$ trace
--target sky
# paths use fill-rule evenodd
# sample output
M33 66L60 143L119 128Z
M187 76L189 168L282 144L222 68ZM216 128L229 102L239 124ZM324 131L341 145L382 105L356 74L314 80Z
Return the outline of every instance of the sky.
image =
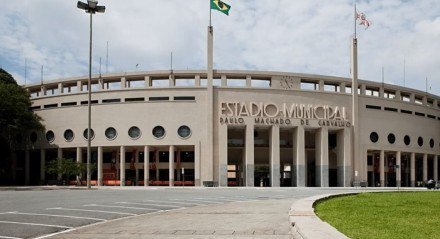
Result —
M363 26L357 26L359 79L382 82L382 67L386 83L404 86L440 95L440 0L334 0L330 1L314 0L223 0L231 6L229 17L217 11L212 11L212 22L214 29L214 69L279 71L350 77L350 45L354 30L354 2L373 24L366 31ZM173 51L173 70L206 69L207 27L209 23L209 0L100 0L99 5L106 5L106 13L93 15L93 73L98 73L101 59L101 73L115 73L170 69L170 55ZM76 7L76 0L1 0L0 21L0 66L12 74L19 84L40 82L42 65L44 81L88 75L89 16ZM108 69L106 64L107 41L108 45Z

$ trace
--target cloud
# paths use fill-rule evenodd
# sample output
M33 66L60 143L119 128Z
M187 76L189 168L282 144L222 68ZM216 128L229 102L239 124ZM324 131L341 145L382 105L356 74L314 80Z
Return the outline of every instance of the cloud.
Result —
M353 32L353 8L351 0L322 1L314 0L254 0L226 1L232 6L230 17L218 12L212 11L212 21L214 25L214 67L220 69L274 70L349 77L350 71L350 39ZM196 0L185 2L174 0L163 1L153 0L138 1L134 0L119 1L99 1L107 7L106 13L94 15L93 64L95 73L99 68L99 58L102 57L102 70L105 71L106 43L109 42L109 72L121 72L137 70L170 69L170 53L173 52L173 69L204 69L206 65L206 34L209 17L209 2L205 0ZM373 21L373 26L366 30L358 27L359 49L359 77L367 80L382 81L381 68L385 68L385 82L403 85L403 63L405 58L405 85L420 90L425 90L425 80L427 76L433 93L440 95L440 54L440 45L438 41L440 33L440 6L436 0L417 1L413 0L358 1L358 9L366 13L367 17ZM28 79L36 83L40 80L41 64L45 68L44 79L52 79L65 77L87 75L88 59L88 16L76 7L76 1L39 0L35 1L7 1L3 3L0 18L0 65L10 71L22 82L24 77L24 58L28 60Z

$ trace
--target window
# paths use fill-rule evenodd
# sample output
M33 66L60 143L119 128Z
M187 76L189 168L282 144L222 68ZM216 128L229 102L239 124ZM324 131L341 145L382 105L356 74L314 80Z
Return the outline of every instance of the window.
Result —
M30 135L30 139L32 143L35 143L37 141L38 137L36 132L32 132Z
M83 135L86 140L88 139L88 129L86 129L83 131ZM93 129L90 129L90 133L91 139L92 141L94 137L94 133Z
M379 137L377 133L376 132L372 132L370 135L370 138L371 142L375 143L378 142Z
M160 139L164 137L165 135L165 129L161 126L157 126L153 128L152 133L155 138Z
M395 142L395 135L391 133L388 135L388 141L390 144L394 144Z
M131 127L128 131L128 134L131 139L137 139L141 136L141 132L139 128L135 126Z
M408 145L410 144L411 140L409 136L407 135L405 135L404 140L405 145L409 146Z
M51 130L50 130L46 132L46 140L50 143L54 141L55 137L54 132Z
M423 146L423 138L422 137L418 137L418 144L420 147Z
M435 147L434 146L434 140L431 138L429 143L431 148Z
M187 138L191 135L191 131L189 127L185 125L181 126L178 129L178 135L183 138Z
M74 134L72 130L71 129L67 129L64 133L64 136L65 140L69 142L73 140L74 136Z
M107 128L105 131L105 135L108 140L114 140L117 136L117 132L115 128L111 127Z

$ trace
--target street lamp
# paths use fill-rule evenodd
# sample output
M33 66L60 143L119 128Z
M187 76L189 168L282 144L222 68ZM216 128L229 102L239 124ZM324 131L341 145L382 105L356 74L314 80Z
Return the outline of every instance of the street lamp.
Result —
M97 12L104 13L105 11L105 6L98 6L98 1L94 0L87 0L87 4L78 0L77 7L80 9L85 10L85 12L90 14L90 27L89 62L89 67L88 90L88 118L87 141L87 188L91 188L91 173L90 169L91 157L91 85L92 51L92 15Z

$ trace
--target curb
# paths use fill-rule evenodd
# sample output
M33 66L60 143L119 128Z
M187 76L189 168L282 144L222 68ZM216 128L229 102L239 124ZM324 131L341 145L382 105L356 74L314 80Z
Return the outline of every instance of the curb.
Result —
M293 238L298 239L346 239L350 238L340 232L329 224L323 221L317 217L314 211L314 204L318 201L324 199L342 195L348 195L357 194L361 192L346 192L348 193L326 194L310 197L303 199L299 200L292 204L289 214L289 221L291 225L291 231Z

